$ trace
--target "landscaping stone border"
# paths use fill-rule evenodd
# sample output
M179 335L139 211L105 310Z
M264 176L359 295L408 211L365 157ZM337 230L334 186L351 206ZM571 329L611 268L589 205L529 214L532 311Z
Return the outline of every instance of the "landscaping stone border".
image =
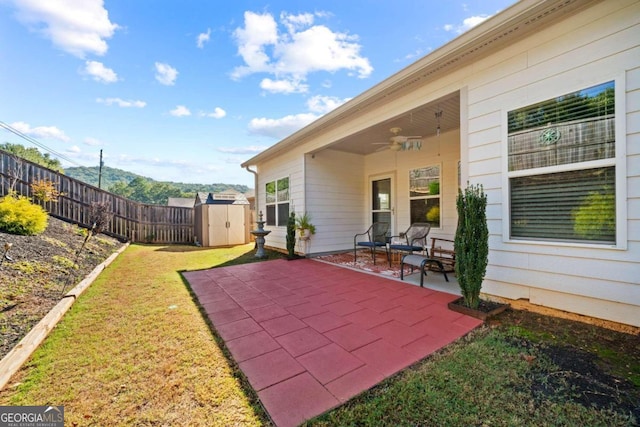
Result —
M76 300L95 280L103 270L111 264L130 244L126 243L99 265L77 285L66 294L62 298L39 323L35 325L5 357L0 362L0 391L5 387L13 375L17 372L44 340L66 313Z

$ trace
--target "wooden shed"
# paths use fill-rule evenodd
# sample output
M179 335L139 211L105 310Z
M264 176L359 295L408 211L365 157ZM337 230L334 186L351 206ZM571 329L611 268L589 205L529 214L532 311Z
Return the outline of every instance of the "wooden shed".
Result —
M232 191L220 193L197 193L194 208L194 229L196 241L205 247L228 246L243 244L250 242L250 228L251 224L250 207L248 200L242 193Z

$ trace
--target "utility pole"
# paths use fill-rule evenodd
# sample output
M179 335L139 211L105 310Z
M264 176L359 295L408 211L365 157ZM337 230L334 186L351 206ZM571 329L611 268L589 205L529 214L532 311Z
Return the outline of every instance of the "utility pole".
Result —
M103 163L103 151L101 148L100 152L100 156L99 171L98 188L101 188L101 180Z

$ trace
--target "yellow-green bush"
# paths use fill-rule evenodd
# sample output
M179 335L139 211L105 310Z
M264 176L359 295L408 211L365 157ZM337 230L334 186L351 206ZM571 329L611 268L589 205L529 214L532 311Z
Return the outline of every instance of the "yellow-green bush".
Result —
M26 235L36 235L44 232L48 224L48 214L41 206L34 204L27 197L10 194L0 199L0 230L13 234Z

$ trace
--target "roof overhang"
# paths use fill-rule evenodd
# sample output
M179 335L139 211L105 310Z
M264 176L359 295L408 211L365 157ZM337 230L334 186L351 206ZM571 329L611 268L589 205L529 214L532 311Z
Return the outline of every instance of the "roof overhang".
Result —
M342 105L248 160L242 163L243 169L274 157L334 126L362 112L373 108L410 91L417 86L430 82L445 74L495 52L507 44L512 44L532 33L555 23L576 12L602 0L522 0L473 28ZM327 145L333 143L328 140Z

